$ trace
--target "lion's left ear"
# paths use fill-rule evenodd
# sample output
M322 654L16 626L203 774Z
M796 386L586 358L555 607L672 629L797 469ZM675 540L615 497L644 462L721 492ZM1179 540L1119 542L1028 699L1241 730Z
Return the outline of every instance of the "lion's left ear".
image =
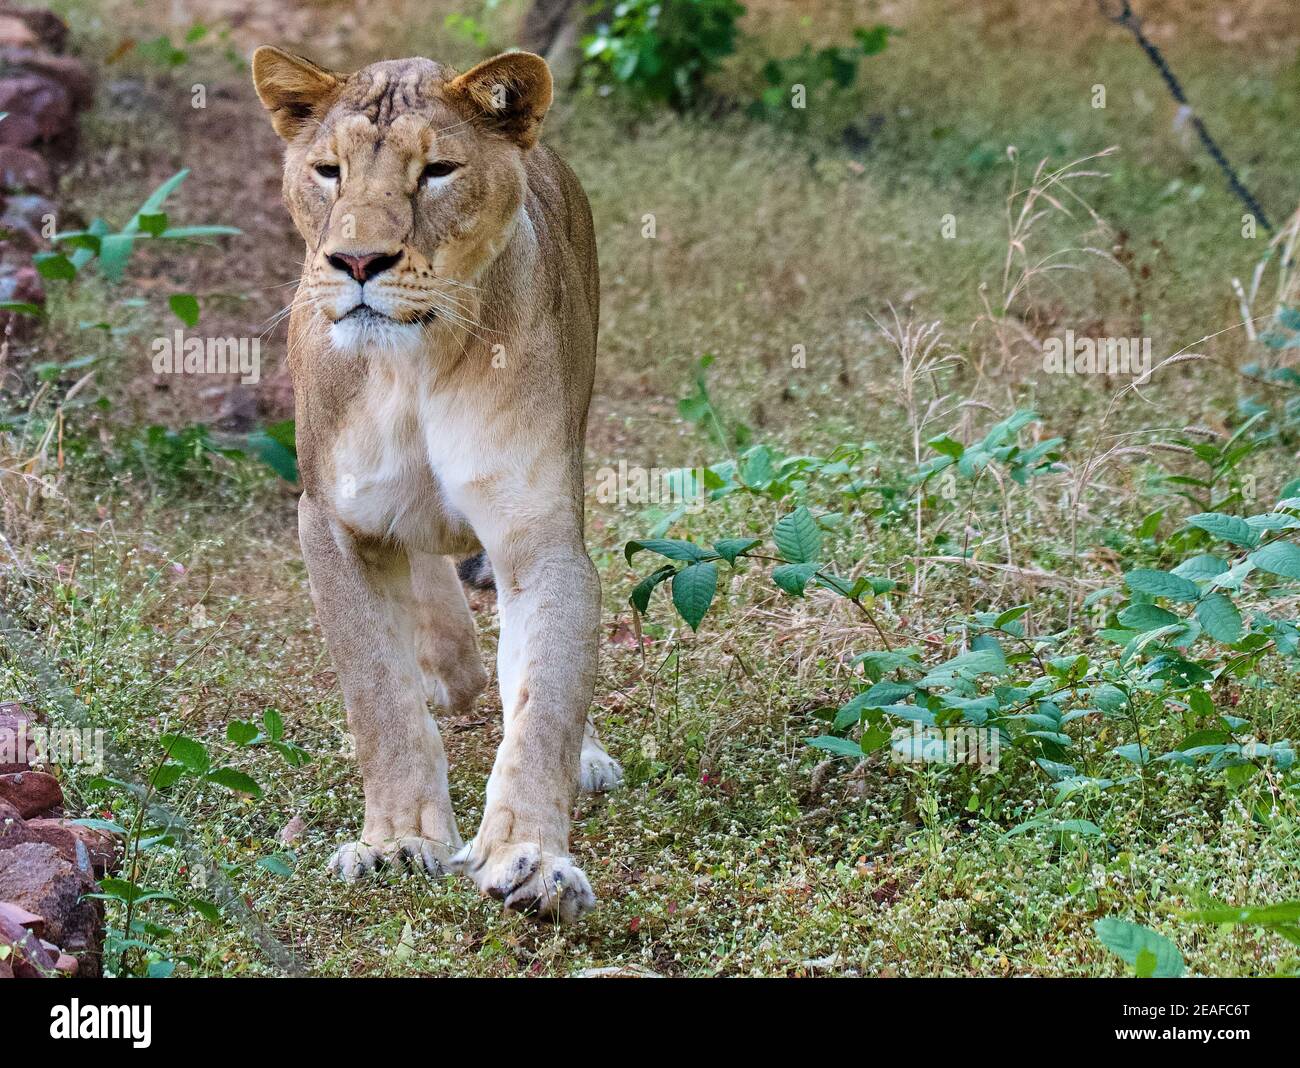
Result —
M531 148L537 141L542 123L553 98L552 76L544 59L529 52L509 52L485 61L447 84L443 90L451 100L460 100L470 108L477 121L505 135L525 149Z

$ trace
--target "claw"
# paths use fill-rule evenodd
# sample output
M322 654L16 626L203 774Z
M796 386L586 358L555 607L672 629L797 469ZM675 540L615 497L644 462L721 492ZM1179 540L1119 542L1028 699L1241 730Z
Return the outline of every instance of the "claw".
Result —
M331 857L327 865L327 871L338 875L345 881L355 881L366 873L373 872L380 859L379 850L362 842L352 842L339 847Z
M425 871L434 875L441 875L449 868L439 859L437 843L432 840L416 836L407 836L379 847L361 841L346 843L338 848L327 863L327 871L336 874L346 881L354 881L388 863L398 862L414 871Z

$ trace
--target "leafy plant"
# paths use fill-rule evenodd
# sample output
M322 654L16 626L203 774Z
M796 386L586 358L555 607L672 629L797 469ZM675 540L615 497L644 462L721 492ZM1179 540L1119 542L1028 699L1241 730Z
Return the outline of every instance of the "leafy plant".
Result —
M746 9L734 0L624 0L614 6L610 21L601 23L582 43L585 68L592 79L618 86L632 100L641 104L666 104L682 112L699 103L706 79L735 48L738 21Z
M256 798L263 793L255 778L225 762L217 762L205 744L181 733L167 733L157 739L163 754L142 785L106 775L95 778L87 786L117 794L129 814L128 827L114 819L83 819L76 822L125 837L124 876L100 880L100 891L89 896L118 903L124 912L121 928L106 933L105 958L116 958L120 975L170 976L178 962L162 944L174 930L151 909L145 917L145 905L165 905L176 911L192 910L211 923L220 922L220 910L214 902L202 896L183 896L144 885L151 857L179 849L186 831L185 823L159 802L159 797L174 797L181 808L208 787ZM270 708L264 711L261 727L235 719L228 725L227 740L240 750L264 745L274 750L291 766L300 766L310 759L305 749L285 740L283 719L278 711Z
M1292 900L1275 904L1238 907L1225 905L1219 902L1212 902L1201 908L1183 912L1180 918L1193 922L1216 925L1227 928L1244 927L1265 930L1278 936L1295 946L1300 946L1300 900ZM1293 960L1285 974L1293 974L1300 966L1300 961Z
M1108 917L1095 922L1094 929L1100 942L1134 968L1137 978L1177 978L1182 976L1185 968L1183 957L1175 944L1163 935L1139 924Z
M734 570L742 560L765 561L776 565L771 572L772 581L788 595L803 596L810 583L832 591L856 606L870 620L872 599L895 588L890 579L861 577L852 580L838 576L822 559L823 538L821 526L806 507L801 506L775 522L770 535L777 554L760 554L753 551L762 544L762 538L730 537L716 540L709 549L684 540L656 538L628 541L624 552L629 564L637 553L648 550L670 561L642 580L631 593L630 602L642 615L647 611L650 597L656 587L669 581L674 607L691 628L697 631L715 596L718 576L717 561L724 561ZM882 641L888 642L878 628Z
M120 281L137 242L150 240L187 241L220 236L232 236L242 233L237 228L221 225L172 226L162 207L190 173L188 169L183 169L156 188L121 229L115 232L103 219L95 218L85 230L60 232L54 235L51 242L68 250L37 253L33 259L39 273L47 279L70 281L93 260L104 277L112 282Z
M850 89L857 80L861 59L882 53L886 48L893 29L885 24L868 28L858 27L853 32L854 44L842 46L829 46L815 50L806 42L800 52L792 56L768 59L761 70L765 86L757 100L751 105L751 112L757 117L775 120L788 120L808 114L810 100ZM799 108L793 105L795 87L801 87L803 94Z

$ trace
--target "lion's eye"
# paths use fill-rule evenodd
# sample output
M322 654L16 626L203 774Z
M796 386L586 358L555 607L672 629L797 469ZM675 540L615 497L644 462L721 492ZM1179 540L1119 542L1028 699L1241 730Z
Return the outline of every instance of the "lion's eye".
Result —
M324 179L337 179L340 175L340 168L338 164L324 163L320 163L314 166L315 172Z
M429 162L422 170L420 178L422 183L432 179L446 177L458 169L462 164L448 160Z

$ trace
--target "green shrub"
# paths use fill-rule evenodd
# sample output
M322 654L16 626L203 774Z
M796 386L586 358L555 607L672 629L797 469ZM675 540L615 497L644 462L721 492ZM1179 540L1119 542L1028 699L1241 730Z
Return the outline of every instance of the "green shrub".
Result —
M612 21L600 24L583 42L586 72L599 84L619 86L637 104L664 103L684 112L699 101L705 78L735 51L738 20L746 10L737 0L627 0L614 6Z

